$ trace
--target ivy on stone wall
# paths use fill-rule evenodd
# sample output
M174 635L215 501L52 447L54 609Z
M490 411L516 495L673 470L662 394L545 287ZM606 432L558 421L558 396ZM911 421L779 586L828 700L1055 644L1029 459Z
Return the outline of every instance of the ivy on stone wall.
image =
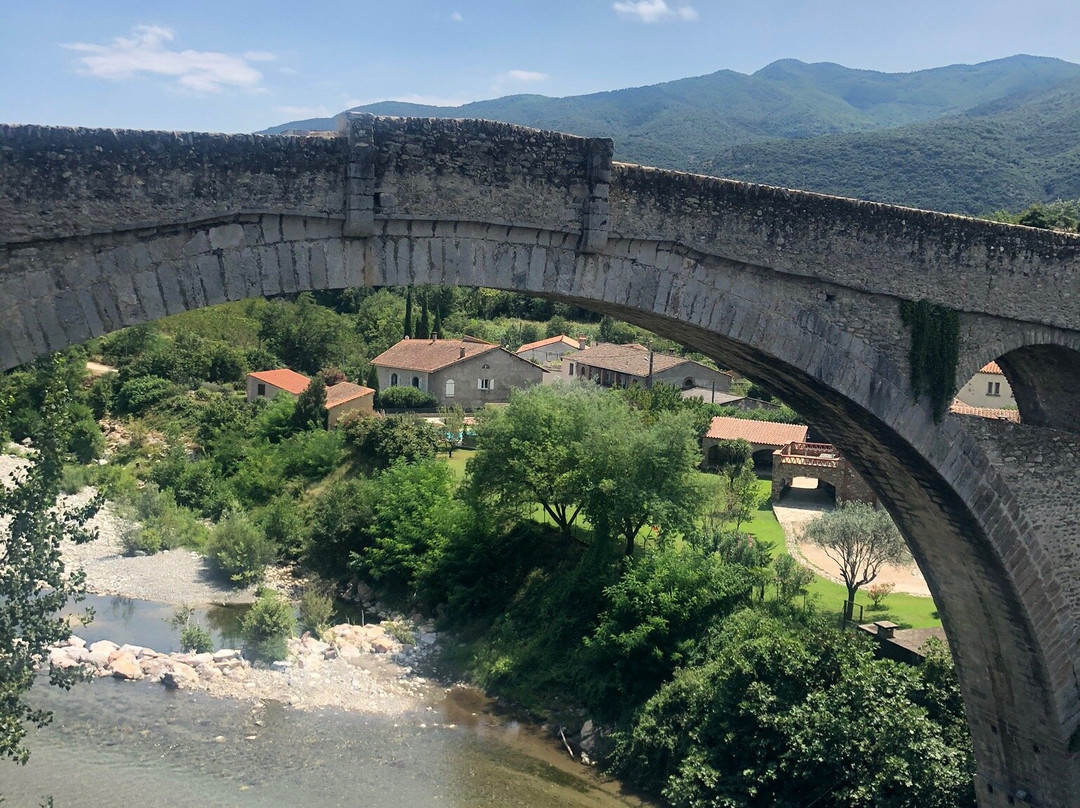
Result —
M947 410L956 390L956 371L959 355L959 316L955 310L924 300L916 302L902 301L900 305L901 319L911 332L911 342L909 354L912 392L916 400L924 391L929 393L934 420L939 422Z

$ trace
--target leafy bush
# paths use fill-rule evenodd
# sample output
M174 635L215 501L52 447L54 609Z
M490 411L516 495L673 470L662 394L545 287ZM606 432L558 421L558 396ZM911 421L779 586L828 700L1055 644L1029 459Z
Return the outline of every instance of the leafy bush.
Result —
M375 492L373 484L365 480L349 479L334 482L311 503L310 516L304 550L305 565L327 577L343 577L348 571L348 562L351 553L359 552L369 541L368 529L373 519Z
M272 590L264 589L259 594L258 598L243 619L241 625L241 634L246 654L251 658L267 662L282 659L287 655L287 639L295 634L296 622L291 605L277 593Z
M116 396L115 405L117 410L122 413L134 415L140 415L174 393L174 385L166 379L153 375L145 375L128 379L120 387Z
M180 639L181 650L192 653L208 653L214 650L212 637L208 631L196 624L192 623L187 625L182 629Z
M884 609L884 601L887 596L892 593L895 588L895 583L891 582L874 582L867 587L866 593L870 598L872 602L871 610L878 610Z
M330 621L334 613L334 607L331 587L324 582L315 581L308 584L303 591L299 606L300 622L303 627L316 635L320 634L330 625Z
M439 432L424 420L411 416L381 418L361 417L347 419L343 427L346 441L352 448L356 456L371 469L384 469L399 460L412 463L435 457L440 445L441 439Z
M162 549L162 540L161 533L154 527L141 526L137 527L132 526L122 532L120 540L124 555L133 556L141 554L148 555L154 555Z
M288 496L284 495L277 497L258 513L257 521L267 538L277 549L279 555L289 558L298 558L303 548L303 543L306 526L304 516L297 502Z
M380 391L379 398L380 406L387 409L423 409L435 407L438 400L428 392L409 386L392 386Z
M266 566L275 559L275 548L262 531L241 514L234 513L229 515L214 528L207 544L207 553L230 577L232 581L243 584L249 584L259 580L262 576Z
M101 456L105 448L105 439L98 425L90 408L84 404L74 403L69 406L69 413L72 420L68 445L69 449L79 463L86 464Z

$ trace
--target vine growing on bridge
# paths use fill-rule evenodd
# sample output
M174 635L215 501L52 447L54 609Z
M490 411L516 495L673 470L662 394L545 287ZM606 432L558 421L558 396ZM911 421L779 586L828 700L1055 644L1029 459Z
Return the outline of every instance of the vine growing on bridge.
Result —
M934 421L940 422L956 390L956 371L959 355L959 317L956 311L947 307L932 303L924 299L917 302L901 301L900 312L902 321L912 334L909 355L912 393L916 399L925 391L929 394Z

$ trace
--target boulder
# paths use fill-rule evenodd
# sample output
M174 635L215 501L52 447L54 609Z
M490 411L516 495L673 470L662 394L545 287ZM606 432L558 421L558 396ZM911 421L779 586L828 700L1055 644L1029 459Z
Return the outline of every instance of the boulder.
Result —
M217 663L237 659L241 656L241 652L239 650L231 649L222 649L212 653L212 662Z
M169 689L187 688L194 684L198 681L199 676L195 669L190 666L183 663L173 661L170 669L163 672L161 682Z
M91 649L86 655L85 662L90 664L99 669L103 669L108 666L111 652L106 649L96 650Z
M110 661L110 669L114 678L125 680L137 680L142 679L144 675L142 670L134 655L127 653L122 653L117 657Z
M387 636L373 638L370 644L372 652L378 654L395 652L400 649L399 643Z
M220 670L211 663L202 663L196 669L199 677L205 681L212 681L221 678L223 674Z
M77 658L66 648L55 648L49 652L49 663L52 668L65 669L75 667L80 664Z
M110 654L120 648L117 644L107 640L103 640L92 643L89 647L90 651L93 653L103 652L105 655L106 660Z

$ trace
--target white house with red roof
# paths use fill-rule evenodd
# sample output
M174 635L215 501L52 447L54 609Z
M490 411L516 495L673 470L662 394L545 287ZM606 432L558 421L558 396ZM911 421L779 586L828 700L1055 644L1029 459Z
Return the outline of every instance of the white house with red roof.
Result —
M327 427L333 429L344 416L354 413L374 415L374 389L344 381L336 384L327 386L326 393ZM311 380L307 376L288 369L277 369L250 373L247 378L247 400L270 399L281 393L294 397L300 395L308 386Z
M310 382L310 378L303 374L287 369L276 369L272 370L249 373L247 377L247 398L249 402L259 398L272 399L279 393L284 392L296 397L305 390Z
M571 355L587 347L587 342L584 337L577 339L564 335L560 335L529 343L523 345L515 352L518 356L545 367L559 367L563 356Z
M380 389L396 386L410 386L429 392L443 407L457 404L468 410L476 409L490 403L506 403L513 388L525 388L543 381L544 371L540 366L497 345L467 336L461 339L404 339L373 359L371 364L376 366Z
M960 402L970 407L996 410L1007 409L1016 409L1017 405L1010 386L1002 371L996 362L989 362L961 389L955 398Z

